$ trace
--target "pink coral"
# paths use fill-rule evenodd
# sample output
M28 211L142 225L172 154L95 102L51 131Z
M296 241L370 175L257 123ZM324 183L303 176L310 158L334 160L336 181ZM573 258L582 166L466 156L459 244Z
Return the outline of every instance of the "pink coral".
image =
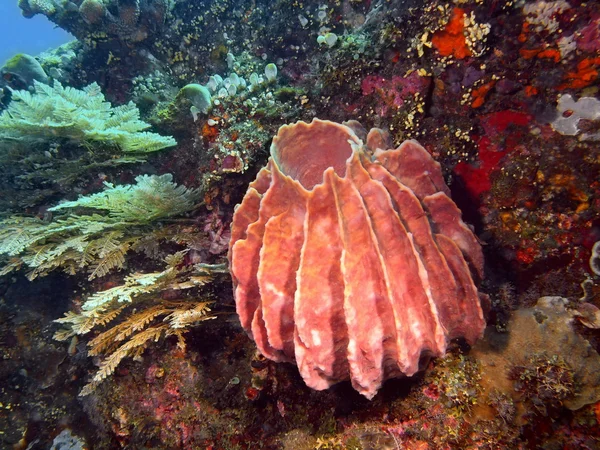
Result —
M379 130L371 130L364 145L357 135L357 123L346 125L316 119L309 124L303 122L281 127L273 141L269 163L261 170L234 214L229 256L237 309L241 324L255 341L263 355L273 360L295 362L308 387L321 390L349 378L355 389L368 398L372 398L385 379L417 373L423 355L443 355L449 340L462 336L471 344L483 333L484 321L474 278L480 279L483 269L483 256L476 238L462 220L460 212L450 198L438 163L415 141L404 142L397 150L385 150L387 136Z

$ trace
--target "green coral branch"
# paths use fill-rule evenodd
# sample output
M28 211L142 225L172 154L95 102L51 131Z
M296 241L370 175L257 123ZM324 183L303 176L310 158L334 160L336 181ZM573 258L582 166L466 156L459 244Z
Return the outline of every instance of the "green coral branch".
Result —
M170 173L160 176L137 176L135 185L114 186L107 183L107 189L100 193L82 197L75 201L62 203L49 210L55 211L80 207L100 210L99 213L61 216L50 222L34 218L13 216L0 222L0 253L14 258L0 270L1 275L25 265L30 268L28 278L33 279L60 267L71 275L86 267L90 268L89 279L102 276L115 268L124 267L126 253L136 244L145 238L144 231L154 221L181 214L194 208L200 197L200 191L173 183Z
M64 341L76 335L85 335L100 328L109 327L98 334L88 343L89 355L104 355L98 371L80 393L81 396L88 395L105 379L112 374L123 359L127 357L138 355L151 343L170 336L176 336L179 348L184 351L186 345L183 333L202 322L216 318L210 307L211 301L197 299L189 290L201 287L212 280L213 275L208 268L196 266L187 266L183 264L186 250L168 256L165 260L167 266L162 272L142 273L136 272L127 276L123 284L104 291L97 292L88 297L84 303L80 313L67 312L65 316L55 321L66 327L56 332L54 338L60 341ZM159 294L165 291L185 291L190 294L175 301L165 301ZM122 318L124 310L131 311L128 317Z
M48 140L57 137L62 137L81 142L100 143L117 147L126 153L145 153L152 152L176 145L176 141L171 137L145 131L150 125L140 119L139 111L133 102L121 106L113 107L107 102L98 85L94 83L80 90L70 87L64 87L57 81L51 86L34 81L35 93L24 90L13 91L12 100L7 109L0 114L0 138L22 141Z
M67 208L83 207L108 211L108 217L119 221L144 223L180 214L193 209L200 196L199 189L189 189L182 185L173 184L171 173L160 176L153 176L143 175L136 177L136 185L113 186L109 183L105 183L107 189L102 192L90 196L82 197L75 201L64 202L48 210L55 211Z

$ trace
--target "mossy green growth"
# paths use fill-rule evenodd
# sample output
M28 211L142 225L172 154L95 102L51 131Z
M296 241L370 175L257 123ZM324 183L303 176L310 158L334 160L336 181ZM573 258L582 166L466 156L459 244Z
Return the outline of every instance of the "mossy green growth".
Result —
M26 56L26 54L22 53L18 53L6 61L3 67L7 69L8 70L13 70L19 66L21 62Z
M538 411L544 415L548 415L548 409L561 407L563 401L578 394L578 389L573 368L559 355L536 354L529 357L527 364L512 367L509 376L514 382L515 391L519 392L525 399L529 400Z
M472 407L478 403L478 398L481 392L479 383L481 378L480 367L476 361L468 357L461 354L455 355L450 354L444 358L439 360L433 373L434 379L434 383L440 391L445 406L454 410L454 414L459 415L469 411Z
M274 91L274 97L278 100L282 102L290 102L296 100L302 96L305 95L306 91L300 88L289 86L284 86L279 88Z
M212 98L208 89L204 86L192 83L185 86L181 89L173 100L164 106L156 108L155 113L157 120L175 130L185 131L189 122L192 118L196 119L196 115L199 113L207 114L212 107Z
M48 83L48 77L41 65L33 56L23 53L19 53L8 59L0 69L0 73L4 77L17 77L20 83L25 86L32 86L35 80L36 80L42 83Z

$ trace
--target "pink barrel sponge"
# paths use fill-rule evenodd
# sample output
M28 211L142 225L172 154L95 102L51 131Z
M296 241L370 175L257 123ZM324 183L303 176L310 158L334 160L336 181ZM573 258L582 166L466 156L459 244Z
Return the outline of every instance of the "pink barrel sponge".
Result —
M438 163L415 141L406 141L396 150L387 150L389 137L380 130L374 129L365 137L366 145L358 136L365 134L356 122L341 124L315 119L309 124L302 122L281 127L271 146L271 157L249 188L233 219L229 258L237 310L241 323L264 356L275 361L295 362L306 385L321 391L348 378L356 390L369 399L373 397L386 379L417 373L423 357L444 355L449 340L461 337L472 343L482 335L485 323L475 282L483 276L483 257L480 245L450 197Z

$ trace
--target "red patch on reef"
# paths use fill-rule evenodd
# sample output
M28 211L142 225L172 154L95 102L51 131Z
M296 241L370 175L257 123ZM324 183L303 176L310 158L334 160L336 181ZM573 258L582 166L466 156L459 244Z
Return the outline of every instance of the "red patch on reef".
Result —
M429 84L429 79L422 77L416 72L413 72L406 77L394 76L390 79L375 75L370 75L364 78L361 85L363 95L390 93L394 95L394 100L397 107L403 104L402 98L398 97L412 95L424 89Z
M538 55L540 53L541 49L520 49L519 52L521 56L525 59L531 59Z
M524 113L507 110L489 114L481 119L481 124L486 134L478 140L479 153L478 151L479 162L477 166L464 162L458 163L453 170L463 181L470 195L475 199L479 199L481 195L491 189L491 176L498 168L498 164L504 156L512 151L518 140L518 134L504 134L510 125L515 125L521 127L527 125L531 120L531 116ZM504 136L504 149L501 149L497 139Z
M258 399L260 395L260 391L257 389L253 387L248 387L245 392L245 396L248 400L253 401L257 400Z
M535 259L537 251L531 247L527 247L527 248L518 249L516 253L516 257L519 262L523 264L532 264Z
M578 89L589 86L597 80L599 74L598 71L598 66L600 66L600 57L595 58L588 58L583 60L578 63L575 71L567 73L565 77L565 82L557 87L558 90L571 89Z
M490 190L491 186L490 175L495 169L500 159L504 156L505 152L493 150L493 146L489 138L483 137L478 141L479 149L479 167L463 162L456 165L454 171L464 182L468 191L474 199L479 199L480 195Z
M486 136L492 139L496 139L505 133L506 129L511 125L524 126L531 122L532 118L529 114L509 110L505 110L489 114L481 118L481 124L485 132Z
M201 134L206 144L214 142L217 139L219 132L218 128L216 126L212 126L208 124L208 122L202 126Z
M542 58L551 59L556 63L558 63L561 59L561 55L558 49L547 49L542 51L537 55L538 58Z
M422 391L425 396L431 399L436 401L439 400L440 394L438 387L434 384L432 383L428 385L422 390Z
M531 86L526 86L524 90L525 94L527 97L531 97L537 95L539 91L537 87L533 86L529 85Z
M453 56L458 59L462 59L472 55L466 43L464 32L464 21L465 13L463 9L459 8L454 8L452 17L444 29L435 33L432 38L432 43L441 56Z
M484 103L488 92L492 89L496 82L495 81L491 81L473 90L472 95L472 99L471 108L477 108L481 107Z
M532 59L537 56L537 58L542 59L552 59L557 64L561 59L561 54L559 50L551 48L542 49L540 48L536 49L520 49L519 54L525 59Z

